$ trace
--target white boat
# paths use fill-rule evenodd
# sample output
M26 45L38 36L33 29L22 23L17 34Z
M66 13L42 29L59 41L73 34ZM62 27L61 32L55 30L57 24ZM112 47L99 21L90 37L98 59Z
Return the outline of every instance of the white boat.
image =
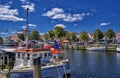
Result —
M1 48L2 51L9 52L13 52L16 48Z
M94 46L90 47L85 48L89 51L106 51L106 47L102 46L104 47L100 46L101 47L96 46L92 47Z
M10 71L9 76L8 78L33 78L33 58L36 57L41 57L41 70L42 78L70 78L70 73L71 73L69 65L69 63L68 59L63 59L62 54L61 52L56 50L57 49L52 48L52 51L54 52L49 51L51 50L39 49L28 48L26 49L18 49L14 51L15 55L15 61L14 68Z
M34 58L39 57L41 58L37 61L41 62L41 65L39 65L41 70L40 69L41 73L40 73L42 77L40 78L70 78L71 75L70 74L71 70L70 72L69 61L68 59L64 59L63 56L62 52L59 49L59 45L58 45L56 40L54 40L54 48L51 48L51 52L50 49L45 49L41 47L42 48L30 48L28 45L28 31L29 33L28 28L28 22L27 24L27 28L26 26L27 30L26 28L25 32L26 30L25 34L26 40L25 38L26 46L23 48L17 48L12 52L8 51L9 53L13 53L15 54L15 58L14 67L10 72L8 78L34 78L34 72L33 74L34 67L33 69L34 65L33 63L34 61L35 63ZM28 7L27 9L27 17L28 15Z
M106 51L106 47L105 43L103 44L104 43L100 44L98 38L98 31L96 31L96 43L89 46L88 45L86 49L90 51L102 51L102 52Z
M120 43L118 46L117 44L116 51L119 52L120 52Z

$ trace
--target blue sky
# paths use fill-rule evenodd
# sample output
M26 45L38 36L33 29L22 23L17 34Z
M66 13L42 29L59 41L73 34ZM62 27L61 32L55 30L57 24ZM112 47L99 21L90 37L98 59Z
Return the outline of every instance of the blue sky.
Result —
M5 35L5 33L4 32L8 30L10 34L13 33L15 33L16 29L20 30L24 30L22 29L25 28L26 24L25 19L26 21L26 9L28 6L29 10L29 29L31 30L36 29L40 31L40 33L45 33L49 30L53 30L56 25L62 26L65 30L75 32L80 32L83 30L84 30L91 33L97 28L98 28L104 32L109 28L112 28L116 33L120 28L120 4L119 6L120 0L0 0L0 35Z

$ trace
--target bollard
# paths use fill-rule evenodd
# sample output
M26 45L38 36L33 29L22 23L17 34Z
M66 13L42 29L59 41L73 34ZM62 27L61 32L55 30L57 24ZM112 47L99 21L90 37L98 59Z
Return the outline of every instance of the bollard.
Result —
M34 58L33 61L34 67L33 71L34 75L34 78L42 78L41 75L41 64L40 59L42 58L38 57L36 58Z

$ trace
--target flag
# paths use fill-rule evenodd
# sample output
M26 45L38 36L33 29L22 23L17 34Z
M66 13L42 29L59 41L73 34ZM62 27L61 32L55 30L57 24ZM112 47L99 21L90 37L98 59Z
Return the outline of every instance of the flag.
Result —
M54 48L59 50L59 46L56 40L54 40Z
M54 54L60 54L61 53L59 49L60 49L58 44L56 40L54 40L54 48L50 48L53 55Z

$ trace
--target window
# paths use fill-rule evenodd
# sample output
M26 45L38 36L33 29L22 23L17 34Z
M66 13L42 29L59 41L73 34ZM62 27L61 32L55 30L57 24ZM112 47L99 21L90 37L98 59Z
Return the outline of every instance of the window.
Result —
M27 54L27 59L30 59L30 54Z
M23 52L22 57L24 60L25 55Z
M45 53L44 56L45 58L47 55L47 53Z
M42 58L43 54L41 52L39 56Z
M18 53L18 57L20 60L20 53Z
M51 56L51 53L48 53L48 56Z

